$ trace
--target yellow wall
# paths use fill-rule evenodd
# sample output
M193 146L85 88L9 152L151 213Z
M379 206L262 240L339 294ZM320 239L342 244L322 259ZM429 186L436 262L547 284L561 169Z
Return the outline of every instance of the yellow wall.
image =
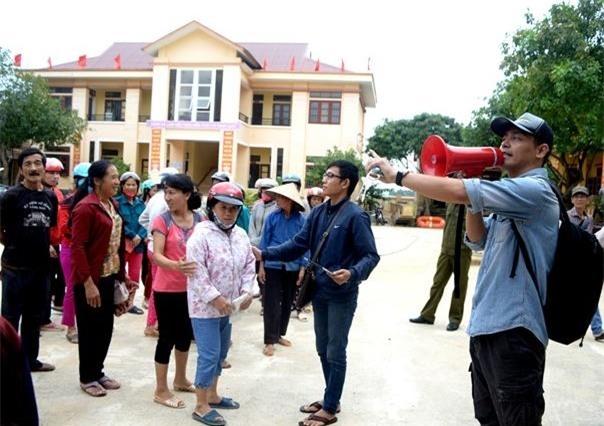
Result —
M247 187L249 179L250 154L251 148L241 145L237 145L237 167L236 174L234 177L235 181L241 184L242 186Z
M149 90L142 90L141 93L139 109L139 115L141 115L150 116L151 112L151 91Z
M260 164L270 164L271 160L271 149L269 148L256 148L252 147L251 149L250 147L250 156L255 155L261 156L260 157Z
M225 63L238 61L235 49L199 30L192 33L159 50L157 58L158 62L197 63Z
M140 175L142 179L143 174L148 173L148 170L143 170L141 163L143 159L150 160L149 149L150 145L147 143L138 143L138 152L135 171Z

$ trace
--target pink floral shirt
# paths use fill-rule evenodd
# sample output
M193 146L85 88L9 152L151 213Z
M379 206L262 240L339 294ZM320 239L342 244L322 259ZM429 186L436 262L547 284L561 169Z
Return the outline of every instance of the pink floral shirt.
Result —
M188 279L187 287L189 314L190 318L214 318L221 317L220 313L209 303L221 295L230 302L245 292L251 294L253 282L255 275L255 261L248 236L242 229L236 226L228 234L221 230L211 221L205 221L196 225L192 235L188 240L186 251L188 260L195 261L198 265L196 273Z

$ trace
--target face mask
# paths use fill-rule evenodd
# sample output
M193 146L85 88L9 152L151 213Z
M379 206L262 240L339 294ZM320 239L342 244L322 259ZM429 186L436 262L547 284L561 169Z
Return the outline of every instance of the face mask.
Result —
M236 224L236 221L234 222L230 225L228 225L221 221L216 214L213 214L213 221L220 229L224 231L228 231L232 229Z
M123 193L127 196L131 198L134 198L138 192L134 189L127 188L129 189L124 188L123 191Z
M261 196L261 200L265 203L269 203L269 202L273 201L273 198L265 192L263 192Z

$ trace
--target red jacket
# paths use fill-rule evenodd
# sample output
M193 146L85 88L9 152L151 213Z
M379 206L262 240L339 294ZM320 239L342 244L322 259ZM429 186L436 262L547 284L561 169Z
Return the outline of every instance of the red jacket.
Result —
M107 253L113 224L111 218L102 206L96 194L91 193L79 202L72 212L72 242L71 246L72 252L72 278L74 285L82 285L88 277L92 277L93 282L98 285L104 259ZM125 245L124 226L122 226L122 232L119 250L120 264L120 270L118 274L118 279L124 281L125 275L124 249ZM119 213L117 204L112 200L115 210Z
M50 229L50 239L51 245L55 246L59 245L61 241L61 237L59 221L57 219L57 225L56 225ZM56 187L52 188L52 190L55 194L57 198L59 207L64 199L64 195L60 189ZM58 218L58 211L57 216Z

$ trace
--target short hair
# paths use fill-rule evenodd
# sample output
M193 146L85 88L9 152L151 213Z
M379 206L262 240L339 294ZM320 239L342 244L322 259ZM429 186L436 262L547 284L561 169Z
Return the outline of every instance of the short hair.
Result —
M338 167L341 176L341 180L348 179L350 183L349 187L347 191L347 196L350 197L356 187L359 180L359 170L357 166L351 162L346 160L336 160L328 164L327 168Z
M44 153L39 149L34 147L30 147L23 150L22 150L18 157L18 164L19 168L21 168L23 164L25 158L32 155L38 154L42 157L42 161L44 166L46 165L46 157Z

